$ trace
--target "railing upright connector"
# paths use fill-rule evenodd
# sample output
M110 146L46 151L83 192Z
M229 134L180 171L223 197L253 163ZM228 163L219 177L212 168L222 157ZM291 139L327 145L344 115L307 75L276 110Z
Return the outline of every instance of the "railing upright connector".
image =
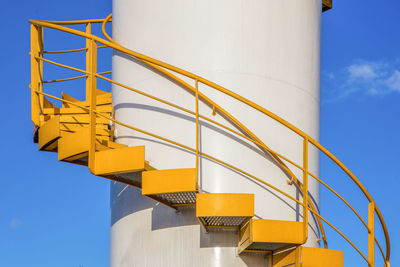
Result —
M97 43L92 39L87 39L86 42L87 46L86 61L86 70L88 74L86 79L86 83L87 101L89 101L89 108L90 106L89 115L89 148L88 163L90 171L94 173L95 165L96 139L96 109L97 87L97 80L96 76L97 70ZM87 31L91 32L91 25L92 24L88 23L86 29Z
M199 96L198 81L196 78L195 83L195 90L196 88L195 97L195 103L196 121L196 174L197 184L199 184L199 144L200 140L199 131Z
M85 38L86 42L86 53L85 51L86 59L86 71L88 74L89 76L90 70L90 66L91 54L90 56L91 51L90 48L92 40L88 38ZM88 78L86 81L86 100L89 101L90 95L90 88L88 85ZM86 26L86 32L87 34L91 34L92 30L92 25L91 23L87 23Z
M374 227L375 221L375 206L374 202L370 202L368 206L368 255L369 267L374 267L375 265L375 252L374 248L375 242L375 225Z
M36 91L43 92L43 62L37 58L41 56L41 52L43 51L43 27L35 25L31 24L31 49L30 53L31 57L31 110L31 117L33 122L38 128L41 124L40 120L40 116L43 110L44 96L35 92Z
M306 136L303 140L303 206L303 224L304 230L303 228L304 234L304 243L307 241L308 237L308 174L308 140Z

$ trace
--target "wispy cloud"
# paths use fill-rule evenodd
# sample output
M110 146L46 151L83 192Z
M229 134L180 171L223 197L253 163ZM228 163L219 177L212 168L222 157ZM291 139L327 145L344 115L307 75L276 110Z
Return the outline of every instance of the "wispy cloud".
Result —
M395 91L400 92L400 71L396 70L395 70L391 76L385 81L385 83L391 91Z
M353 64L348 67L349 78L352 80L360 80L369 81L376 78L378 76L373 66L369 64Z
M325 97L327 102L343 99L352 96L363 96L374 97L378 96L382 97L391 93L400 93L400 66L399 61L387 62L371 62L359 60L340 70L334 73L333 72L327 73L323 75L323 88Z

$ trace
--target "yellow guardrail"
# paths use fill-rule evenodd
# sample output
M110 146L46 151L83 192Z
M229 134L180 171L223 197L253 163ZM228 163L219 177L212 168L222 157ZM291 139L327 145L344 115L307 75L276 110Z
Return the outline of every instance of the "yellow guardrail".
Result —
M197 170L199 157L203 156L241 173L269 187L290 199L303 207L303 219L305 235L304 244L307 240L308 222L308 210L313 214L318 223L325 248L327 248L327 241L322 221L329 225L353 247L370 266L375 266L375 244L377 245L382 256L386 267L390 267L390 240L386 224L379 209L371 196L356 176L330 152L315 140L293 125L259 105L225 88L199 76L184 70L130 50L115 42L107 33L105 27L112 18L111 14L105 19L70 21L51 21L31 20L31 90L32 120L37 128L41 126L44 104L44 97L55 99L87 110L90 115L91 143L89 154L89 169L94 161L96 117L103 117L115 123L180 147L196 154L196 168ZM196 146L193 148L137 128L104 115L96 110L96 99L95 94L97 78L101 79L175 108L195 116L196 126ZM199 119L205 120L237 135L255 144L263 151L269 154L291 179L288 184L295 183L303 193L303 198L302 202L276 187L257 177L226 162L204 153L199 150ZM103 75L111 72L97 72L97 49L108 47L136 58L193 92L195 96L195 112L103 76ZM275 120L303 138L303 166L271 149L243 124L211 99L199 91L199 84L204 84L241 102ZM308 192L308 176L312 177L327 188L349 207L362 223L368 233L368 256L365 256L353 242L335 226L319 214ZM341 168L361 190L369 202L368 209L368 222L336 191L314 174L308 170L308 150L310 144L322 152ZM86 77L86 96L90 104L88 108L75 103L43 92L43 84L47 83L67 81ZM50 28L86 38L86 47L78 49L53 51L43 51L43 28ZM59 63L44 58L44 54L80 52L78 51L86 51L86 70L84 70ZM79 72L85 75L62 79L43 81L43 62ZM200 114L198 108L200 100L212 107L214 116L217 112L222 115L232 124L243 132L238 131ZM374 217L376 213L384 233L386 244L386 254L383 250L375 235ZM91 27L93 23L102 23L102 32L107 40L91 34ZM285 161L303 172L303 184L284 162ZM81 31L63 26L64 25L86 24L86 32ZM183 75L194 80L194 86L181 79L169 71ZM103 45L98 47L97 42Z

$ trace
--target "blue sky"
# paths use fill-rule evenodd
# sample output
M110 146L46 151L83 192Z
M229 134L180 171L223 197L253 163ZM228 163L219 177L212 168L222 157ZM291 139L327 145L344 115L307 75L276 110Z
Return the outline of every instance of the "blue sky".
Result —
M3 20L7 21L1 29L1 67L3 94L3 101L1 105L2 123L1 138L2 142L0 189L0 266L41 266L97 267L108 266L109 234L109 182L90 175L86 168L58 162L55 154L37 151L37 146L32 143L32 126L29 116L30 105L28 84L30 79L29 36L28 18L63 20L106 17L111 11L111 0L30 1L23 0L4 2ZM399 248L400 234L400 215L394 202L398 191L398 175L400 143L398 139L400 131L400 17L398 13L400 2L396 0L379 1L367 0L334 0L335 9L323 14L322 51L321 143L341 159L360 179L376 200L387 222L392 242L392 267L400 264ZM344 230L361 248L365 249L366 233L353 215L330 194L322 189L321 208L324 215L338 225L342 225ZM367 205L359 192L340 171L322 156L321 177L333 186L366 215ZM346 266L365 266L349 246L327 227L330 247L345 250ZM378 232L378 236L383 243L382 233Z

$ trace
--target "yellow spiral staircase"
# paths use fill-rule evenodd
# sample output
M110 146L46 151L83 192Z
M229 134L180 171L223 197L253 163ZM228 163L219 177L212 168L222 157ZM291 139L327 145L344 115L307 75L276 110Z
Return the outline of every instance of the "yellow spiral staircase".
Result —
M142 194L174 209L187 205L195 205L196 215L204 228L208 231L218 228L234 228L238 230L238 253L269 253L270 266L335 267L343 266L343 252L329 249L324 229L324 224L330 226L352 246L368 266L376 266L375 251L377 247L383 259L384 266L389 267L390 251L389 235L381 213L370 195L350 170L325 148L305 133L276 115L237 94L194 74L127 49L112 40L105 31L106 25L111 19L111 15L104 19L77 21L47 21L31 20L31 96L32 120L35 126L34 139L38 144L40 151L58 152L58 160L81 165L88 166L91 172L98 176L141 188ZM137 128L114 119L111 93L100 90L96 87L98 78L106 81L188 113L196 119L196 146L193 148ZM303 221L285 221L254 219L254 194L241 194L201 193L198 186L198 157L206 157L245 175L290 199L303 207ZM297 186L302 190L303 196L300 200L262 179L199 150L199 122L200 118L214 124L257 145L261 150L270 155L289 177L288 186ZM193 111L117 82L105 76L109 72L97 73L97 49L110 48L134 57L193 92L196 104ZM208 86L247 105L284 125L303 138L303 161L301 165L272 150L244 125L215 102L199 91L199 83ZM115 142L113 128L115 123L172 144L196 154L196 167L187 169L157 170L146 161L144 146L129 147ZM368 238L368 250L367 255L337 227L320 215L308 192L308 177L315 179L331 191L352 210L365 227ZM369 202L368 208L369 212L367 221L341 196L334 189L308 170L308 148L310 144L317 148L339 166L361 190ZM44 51L43 32L45 28L61 31L86 39L86 47L72 50ZM86 79L86 99L82 101L64 93L59 96L54 96L44 91L44 85L51 82L63 82L76 79ZM86 55L86 69L84 70L59 63L45 58L45 54L70 53L84 51ZM81 76L48 81L43 80L43 63L47 63L79 72ZM302 246L307 242L309 216L313 216L318 223L324 248L314 248ZM199 101L211 106L214 115L223 115L233 127L227 127L199 113ZM385 235L385 252L375 235L375 214ZM92 26L102 22L102 31L105 39L92 34ZM293 173L288 164L303 171L301 182ZM192 85L177 77L174 73L183 75L195 81ZM67 25L85 25L85 31L79 31ZM55 106L49 99L62 101L61 107Z

